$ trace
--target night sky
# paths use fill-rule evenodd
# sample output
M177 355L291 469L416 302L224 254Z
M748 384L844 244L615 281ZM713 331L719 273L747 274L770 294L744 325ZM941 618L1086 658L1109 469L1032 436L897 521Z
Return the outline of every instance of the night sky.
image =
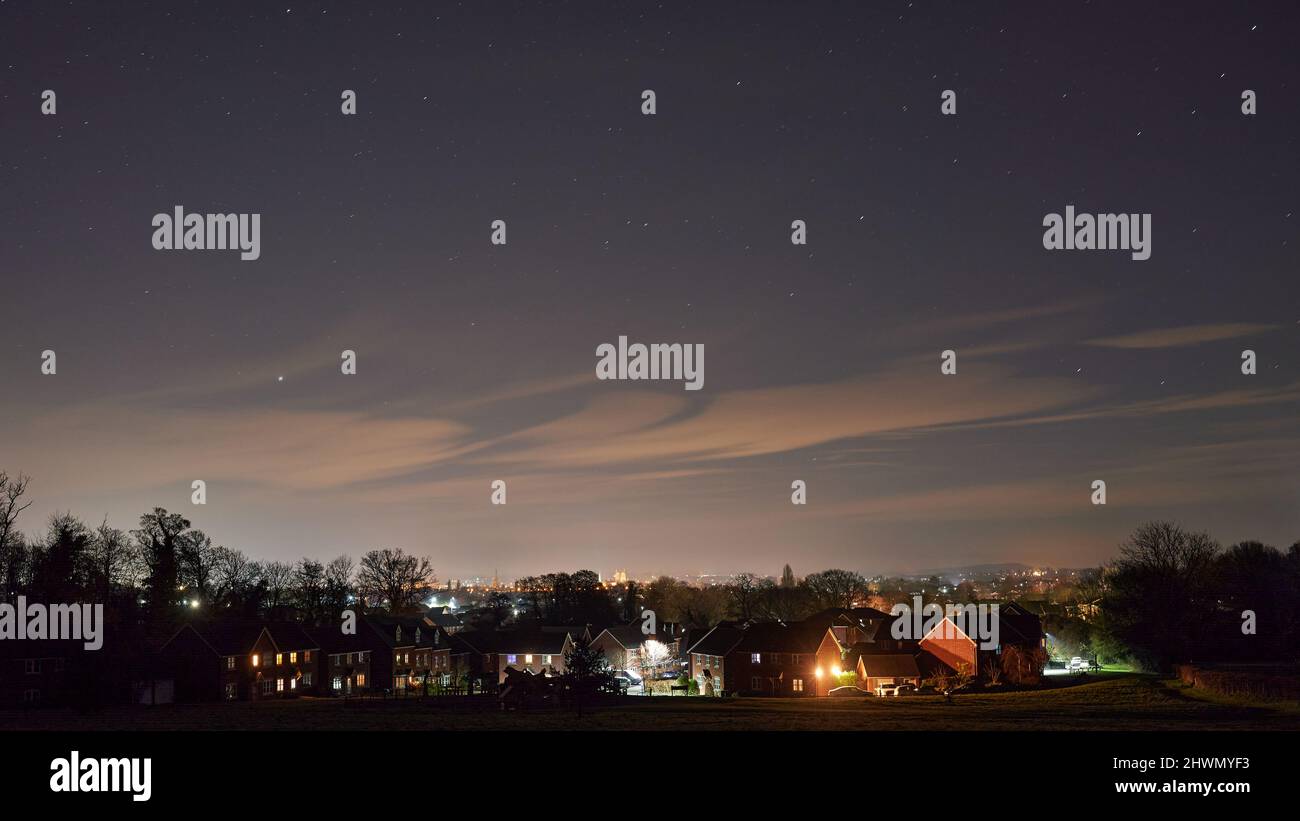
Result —
M1295 194L1300 170L1300 13L1293 4L1024 3L916 2L770 3L72 3L0 1L0 468L34 476L22 529L35 534L56 509L129 529L153 505L181 512L220 543L262 559L324 558L388 546L430 556L440 578L625 567L635 575L849 568L872 574L977 563L1098 564L1142 520L1168 517L1229 542L1252 538L1284 546L1300 538L1300 225ZM684 391L680 382L597 381L595 348L618 339L705 344L704 390ZM236 251L154 251L151 218L180 204L193 213L261 213L261 259L243 262ZM1065 210L1152 214L1152 254L1043 250L1043 217ZM192 480L208 482L208 505L190 505ZM492 480L508 482L508 504L490 505ZM489 243L494 219L508 222L508 245ZM357 375L340 374L342 350L358 352ZM808 482L808 505L790 504L793 480ZM807 221L808 245L791 245L793 219ZM940 374L942 350L957 351L958 374ZM940 114L942 90L957 91L957 115ZM1107 505L1090 504L1092 480L1107 481ZM358 114L340 113L342 90L357 91ZM1258 374L1240 373L1244 348L1257 351ZM1242 90L1258 94L1258 115L1241 114ZM57 375L40 373L43 350L57 351ZM42 90L57 92L57 114L41 115ZM641 115L642 90L657 92L657 114Z

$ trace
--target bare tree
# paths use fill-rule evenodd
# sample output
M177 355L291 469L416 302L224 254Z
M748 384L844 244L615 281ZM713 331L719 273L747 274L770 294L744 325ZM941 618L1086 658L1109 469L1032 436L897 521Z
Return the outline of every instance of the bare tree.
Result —
M313 622L322 617L325 610L326 588L326 573L324 565L318 561L303 557L294 567L292 585L293 590L292 594L295 605Z
M838 569L832 569L812 574L804 578L804 585L822 608L851 608L868 596L868 586L864 577L855 572Z
M355 591L354 578L355 567L352 558L346 555L342 555L330 561L325 569L325 606L329 612L334 613L344 608L350 603Z
M265 606L269 612L275 611L289 603L289 595L292 584L294 572L293 566L287 563L278 561L260 563L260 573L261 581L264 586Z
M110 526L106 515L100 526L94 531L88 553L90 583L98 601L107 602L115 588L134 584L139 580L134 578L131 546L126 533Z
M358 588L362 595L378 600L393 613L412 608L415 604L418 594L429 581L433 573L431 565L427 558L420 558L406 554L400 549L369 550L362 558L357 579Z
M6 471L0 471L0 548L7 546L10 539L17 535L16 524L19 515L32 505L32 501L22 502L31 478L20 474L12 480Z
M0 571L5 592L15 592L20 585L26 562L26 547L16 527L18 516L31 505L32 501L23 501L31 477L20 474L12 479L7 472L0 471Z
M739 619L746 620L754 618L760 595L761 582L753 573L740 573L735 576L731 584L727 586L732 610Z
M259 581L260 568L256 563L250 560L239 550L220 547L216 551L213 576L213 599L216 606L232 609L239 613L252 615L258 605Z
M181 584L190 595L190 600L196 599L205 605L210 604L214 598L218 563L221 556L219 546L214 546L210 538L200 530L193 530L183 535L178 541L178 573Z

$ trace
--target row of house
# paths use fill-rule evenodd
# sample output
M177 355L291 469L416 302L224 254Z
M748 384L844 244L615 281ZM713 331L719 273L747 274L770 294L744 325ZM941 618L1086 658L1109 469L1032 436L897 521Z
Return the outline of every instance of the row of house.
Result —
M844 671L855 671L858 686L873 692L881 685L917 684L937 671L963 669L977 677L1009 647L1043 647L1044 639L1039 616L1014 603L1000 610L1000 646L985 650L948 620L917 641L892 637L893 616L871 608L834 608L793 623L775 621L723 622L703 631L664 622L649 636L636 624L607 627L529 626L503 630L467 629L442 609L411 618L361 614L348 634L337 625L318 629L294 623L224 619L194 622L181 627L142 668L132 695L139 702L254 700L305 695L335 696L434 689L457 692L494 692L514 673L553 677L564 673L565 658L579 639L602 652L614 668L637 680L653 660L656 673L673 679L685 671L702 695L734 693L782 696L822 696L838 685ZM0 659L6 672L0 694L7 703L41 703L65 685L69 648L25 643L24 658Z
M1000 664L1004 649L1015 646L1026 650L1045 646L1040 618L1015 604L1000 607L998 645L985 649L950 618L945 618L919 640L893 638L894 616L869 607L828 609L799 622L720 623L688 648L689 672L703 694L739 693L785 696L822 696L841 684L841 673L855 671L857 686L873 692L879 687L908 683L919 687L922 681L939 671L962 671L980 677L990 665Z
M170 697L180 701L253 700L301 695L339 696L445 688L473 691L493 691L506 677L509 668L538 675L560 675L576 635L589 639L585 628L543 627L493 631L455 629L454 633L431 618L359 615L354 630L346 633L338 625L319 630L288 622L222 620L187 624L165 643L158 655L154 679L171 683ZM140 700L155 701L154 683Z

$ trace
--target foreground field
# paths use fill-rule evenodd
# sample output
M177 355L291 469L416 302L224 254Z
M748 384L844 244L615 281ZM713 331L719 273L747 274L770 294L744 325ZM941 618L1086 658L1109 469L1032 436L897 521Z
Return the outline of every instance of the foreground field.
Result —
M0 711L0 728L14 730L381 730L443 731L472 730L794 730L806 731L900 730L1300 730L1300 712L1293 705L1267 706L1207 700L1150 677L1128 676L1037 691L958 695L951 704L934 695L888 699L727 699L672 697L634 697L586 711L580 719L572 710L544 709L503 713L494 699L434 698L366 702L306 699L292 701L196 705L167 705L156 708L117 708L88 716L60 710Z

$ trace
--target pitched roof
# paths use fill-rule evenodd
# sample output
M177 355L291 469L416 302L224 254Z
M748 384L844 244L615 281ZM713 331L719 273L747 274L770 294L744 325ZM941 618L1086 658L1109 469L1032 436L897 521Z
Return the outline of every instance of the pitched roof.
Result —
M320 649L320 643L301 625L295 622L280 622L276 623L267 623L266 627L276 647L285 650L312 649Z
M440 649L449 646L447 633L438 627L429 625L420 617L395 617L378 614L358 615L356 634L343 634L337 625L314 628L311 632L319 642L316 646L329 653L348 653L383 648L394 649L401 647ZM399 642L397 629L401 626L401 639Z
M918 640L902 640L896 641L892 640L886 643L866 642L856 642L845 650L845 659L848 664L855 665L858 659L863 656L872 655L914 654L920 651Z
M688 653L717 656L725 655L735 648L744 635L744 630L732 624L723 622L719 624L709 631L693 645L689 649Z
M506 631L464 630L451 637L454 644L466 646L479 653L520 653L561 654L570 635L567 631L528 629Z
M1001 644L1030 644L1037 645L1043 637L1042 621L1039 616L1027 610L1016 602L1011 602L999 608L999 639Z
M815 653L827 635L829 627L814 623L801 623L787 624L780 622L761 622L750 625L734 649L744 651L793 653Z
M377 634L384 643L391 648L403 647L428 648L436 648L446 645L439 628L425 623L422 617L398 617L379 615L367 615L360 619Z
M616 626L607 628L594 638L598 639L607 634L624 649L630 649L638 647L645 641L652 637L642 634L639 623L633 624Z
M885 620L890 620L894 618L889 614L871 607L859 607L855 608L829 608L813 614L804 619L805 623L824 623L828 625L835 623L844 623L865 624L869 622Z
M219 655L241 655L250 653L265 628L265 624L259 620L231 618L208 621L198 621L190 622L181 629L192 629L210 647Z
M459 616L449 612L444 608L437 608L439 609L431 610L424 615L423 620L428 624L444 628L458 627L462 626L462 621Z
M920 673L915 656L908 654L867 654L860 657L860 663L867 677L918 677Z
M280 622L235 618L221 618L210 620L196 620L185 625L177 634L186 629L191 629L216 653L223 656L242 655L250 653L264 631L268 634L274 647L286 650L319 649L322 644L300 625L294 622Z

